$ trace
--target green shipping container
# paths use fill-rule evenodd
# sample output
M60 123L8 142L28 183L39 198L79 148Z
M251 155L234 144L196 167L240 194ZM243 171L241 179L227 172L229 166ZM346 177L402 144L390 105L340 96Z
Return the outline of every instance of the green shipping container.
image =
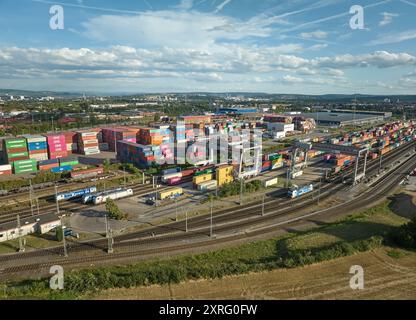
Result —
M19 152L17 153L8 153L7 155L9 159L21 157L28 157L29 155L29 153L27 152Z
M15 168L14 172L15 174L28 173L32 173L37 172L37 168L33 168L21 169L17 169Z
M65 162L60 163L60 166L74 166L79 164L79 161L77 160L73 161Z
M37 160L33 159L27 159L29 160L24 160L16 161L13 163L15 166L28 165L32 165L36 166L37 162Z

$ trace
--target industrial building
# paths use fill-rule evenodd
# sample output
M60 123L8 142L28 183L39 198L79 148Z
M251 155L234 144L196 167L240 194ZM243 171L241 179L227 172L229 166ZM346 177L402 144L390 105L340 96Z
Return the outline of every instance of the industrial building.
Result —
M351 125L359 125L373 123L381 122L385 120L385 113L352 112L346 112L333 111L329 112L304 113L303 116L314 119L317 124L326 126L339 127Z
M59 217L52 213L47 214L22 218L20 222L20 233L18 226L17 221L13 221L1 224L0 225L0 242L3 242L19 238L19 236L24 236L35 233L44 234L52 230L61 225Z
M219 110L218 108L217 114L236 115L240 115L253 114L258 113L258 109L256 108L220 108Z

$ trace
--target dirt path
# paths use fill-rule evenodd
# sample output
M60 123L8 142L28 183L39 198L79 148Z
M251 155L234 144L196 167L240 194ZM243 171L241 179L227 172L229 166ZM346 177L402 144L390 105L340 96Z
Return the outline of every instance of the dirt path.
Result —
M129 289L106 290L93 298L98 299L416 299L416 253L406 253L406 255L396 259L387 256L387 249L382 248L374 251L300 268L280 270L269 272L231 277L215 280L209 280L191 281L177 285L144 287ZM352 265L360 265L364 268L365 276L365 290L352 290L349 286L350 277L349 270Z

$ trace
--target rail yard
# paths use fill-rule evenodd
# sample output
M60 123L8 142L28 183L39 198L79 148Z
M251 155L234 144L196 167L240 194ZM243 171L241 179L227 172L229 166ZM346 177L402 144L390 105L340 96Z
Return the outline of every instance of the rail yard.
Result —
M75 152L71 157L73 167L69 176L42 190L42 197L35 195L41 191L31 184L30 189L1 196L3 203L20 198L26 199L17 206L6 206L0 213L0 219L5 226L17 221L13 228L14 240L24 238L20 219L55 214L71 233L71 222L81 214L96 225L97 234L91 239L84 240L68 237L63 245L52 244L47 248L33 248L16 253L0 254L0 279L47 275L50 266L58 264L70 268L111 264L206 250L265 237L282 232L286 227L303 228L310 224L309 219L329 222L354 210L373 204L389 195L416 167L416 135L414 121L389 121L368 129L323 136L319 138L308 138L309 130L305 138L293 140L288 147L265 153L255 142L256 136L265 134L262 123L235 123L231 120L225 125L220 121L205 117L204 123L188 118L193 124L180 127L173 125L150 129L145 127L106 129L103 133L118 163L117 168L104 170L103 164L90 170L80 163ZM157 173L149 173L148 169L156 165L157 156L166 162L171 157L177 160L179 144L184 136L190 152L198 158L196 164L181 166L163 164ZM212 151L208 146L200 147L197 142L206 138L204 131L212 133L225 128L235 133L234 138L227 137L227 148ZM130 228L118 229L116 221L109 220L104 205L110 199L127 211ZM213 159L213 153L232 154L236 145L240 156L217 165ZM224 189L235 184L238 191L228 196L233 202L225 207L220 206ZM173 217L174 222L157 221L155 213L163 211L166 217ZM250 197L245 189L250 185L259 182L261 187ZM274 123L295 121L289 117L268 117ZM134 174L126 173L126 162L138 167ZM111 179L115 179L115 187L104 187ZM78 175L84 180L78 182L69 180ZM243 158L246 151L253 151L248 160ZM87 231L78 224L76 228L77 233ZM126 177L134 176L137 182L127 182ZM145 223L140 221L144 213L149 212ZM133 140L147 144L147 151ZM123 142L133 150L127 151L123 146ZM147 160L143 163L145 154L152 154ZM66 169L69 164L60 159ZM85 212L92 212L96 212L89 217ZM139 153L137 159L135 154L136 146ZM90 131L99 134L101 130ZM98 182L105 183L98 188ZM82 138L86 132L79 133Z

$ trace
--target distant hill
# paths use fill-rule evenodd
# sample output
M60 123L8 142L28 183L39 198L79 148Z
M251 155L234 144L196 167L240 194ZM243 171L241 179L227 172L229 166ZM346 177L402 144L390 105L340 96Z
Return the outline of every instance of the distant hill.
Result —
M416 101L416 95L378 95L356 94L334 94L314 95L292 94L273 94L258 92L186 92L146 93L114 93L92 92L84 92L88 96L100 96L129 97L151 95L187 95L188 97L197 96L219 97L224 98L228 96L243 96L247 98L266 98L274 100L289 101L335 101L346 102L355 100L372 102L381 101L388 97L393 102L399 99L402 101ZM84 93L74 92L37 91L13 89L0 89L0 95L10 95L31 97L35 98L45 96L49 96L67 98L77 98L82 97Z

